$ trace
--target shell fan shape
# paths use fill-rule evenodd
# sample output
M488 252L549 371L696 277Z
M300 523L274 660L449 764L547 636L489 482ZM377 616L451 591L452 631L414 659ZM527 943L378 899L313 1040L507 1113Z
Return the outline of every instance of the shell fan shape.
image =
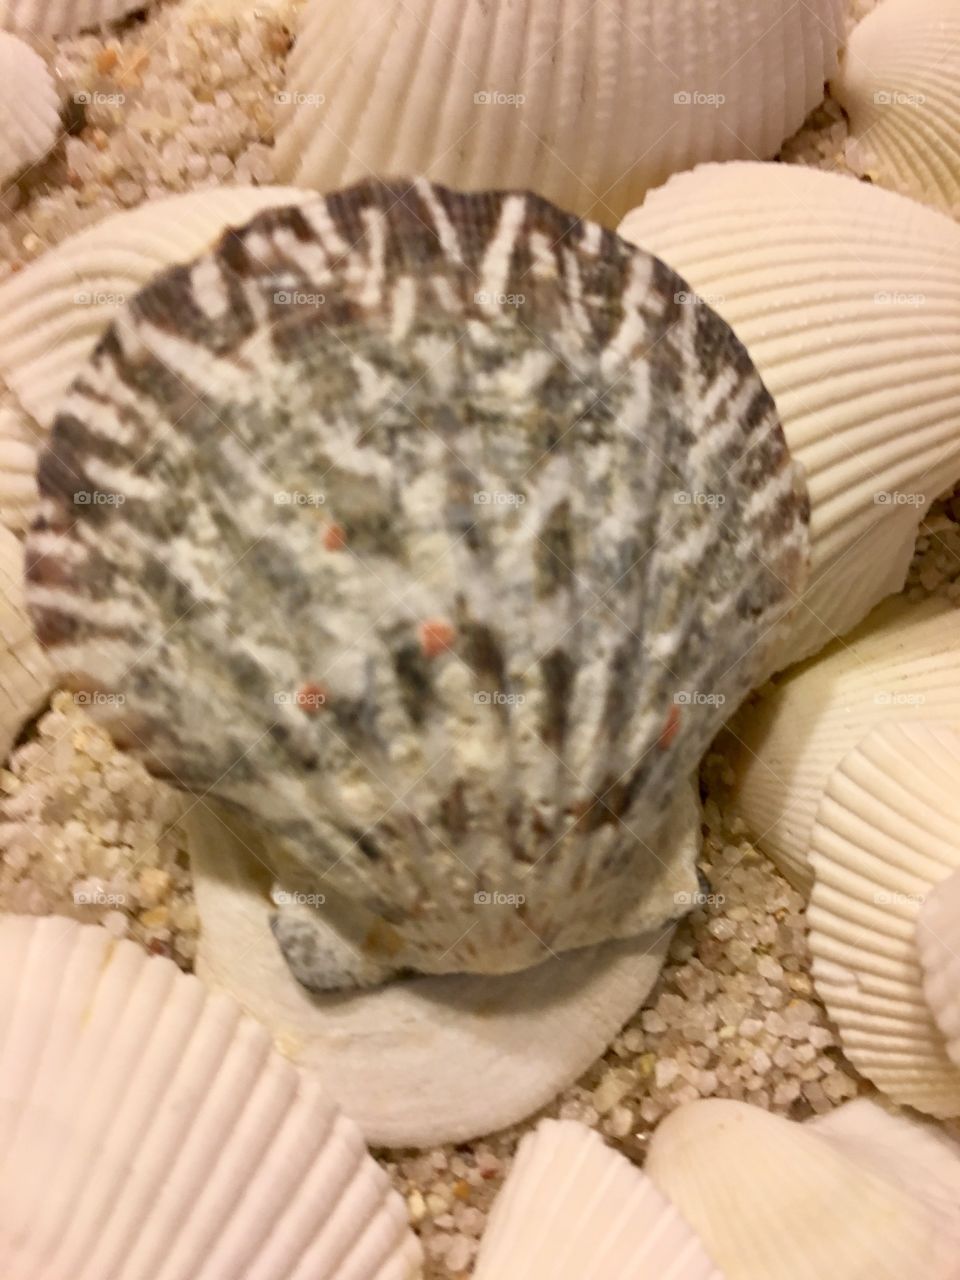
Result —
M836 69L843 10L842 0L710 0L618 0L598 5L589 0L523 0L493 5L483 0L360 0L346 7L338 0L311 0L304 8L278 109L276 160L278 179L328 192L367 176L418 172L457 188L522 187L611 227L639 200L644 190L701 161L757 156L770 159L823 97L824 82Z
M657 1188L677 1206L729 1280L820 1280L827 1275L850 1280L954 1279L960 1250L960 1158L957 1145L928 1126L890 1115L872 1102L858 1099L815 1121L798 1124L741 1102L707 1098L681 1107L663 1120L652 1137L645 1170Z
M719 725L756 682L770 634L804 582L809 503L768 395L739 342L706 305L683 303L684 282L649 255L537 198L516 193L457 194L421 180L413 185L369 183L299 207L267 211L194 262L160 275L115 320L64 402L39 469L41 511L28 543L29 602L39 635L65 679L110 694L100 718L155 772L222 801L286 848L325 897L350 905L340 924L369 960L363 982L409 967L422 972L519 970L564 950L665 925L649 904L670 871L649 844ZM335 986L310 912L279 910L276 929L288 959L307 986Z
M678 1212L657 1190L647 1176L618 1153L607 1147L597 1132L575 1122L546 1120L521 1140L509 1178L496 1201L481 1244L473 1280L582 1280L589 1275L609 1280L724 1280L697 1237Z
M933 887L925 897L917 920L916 942L922 968L924 996L945 1040L947 1052L954 1064L960 1069L960 870Z
M225 996L209 994L198 980L128 941L116 942L105 930L64 919L7 916L0 921L0 1268L10 1280L254 1280L415 1280L421 1273L421 1250L407 1224L404 1204L367 1152L358 1131L311 1080L271 1049L268 1035Z
M745 706L730 724L731 759L736 778L732 804L762 848L793 883L808 891L813 880L809 857L813 828L824 793L835 768L875 727L931 720L960 722L960 652L957 647L958 612L941 599L909 604L897 599L879 607L856 631L818 657L789 671L766 696Z
M811 575L803 600L784 625L774 667L782 668L811 654L858 623L877 602L901 589L914 549L918 523L928 503L960 480L960 368L955 349L960 322L960 225L906 198L845 177L787 164L706 165L670 180L624 220L620 234L663 259L724 317L744 343L775 400L792 455L805 469L811 497Z
M850 118L850 136L846 150L847 163L863 177L960 216L960 14L953 0L883 0L852 32L831 90Z
M58 136L60 127L58 98L53 79L43 59L25 41L0 30L0 156L0 182L5 183L43 158L52 148Z

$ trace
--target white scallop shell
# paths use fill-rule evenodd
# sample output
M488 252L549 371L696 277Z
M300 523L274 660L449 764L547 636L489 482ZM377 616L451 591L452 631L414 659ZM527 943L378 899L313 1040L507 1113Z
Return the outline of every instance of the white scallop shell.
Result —
M41 707L53 688L53 675L45 656L36 642L31 624L25 610L23 591L23 548L21 543L7 528L0 528L0 763L5 760L22 727Z
M38 37L69 35L82 31L101 29L120 20L131 12L146 7L145 0L0 0L0 29L18 31Z
M149 956L132 941L115 941L105 930L57 917L0 917L0 1269L6 1280L319 1280L411 1280L419 1273L420 1249L408 1227L402 1201L364 1148L359 1132L312 1080L270 1048L269 1037L228 998L212 994L166 959Z
M796 614L784 623L780 667L809 655L856 624L873 604L902 587L925 505L960 478L960 366L954 344L960 325L960 225L905 198L846 177L799 166L737 163L705 166L675 177L624 220L620 233L661 257L728 321L747 348L777 404L790 450L807 472L811 501L811 580Z
M0 30L0 179L3 183L41 160L52 149L60 130L59 103L53 79L43 59L25 41Z
M491 1211L473 1275L474 1280L526 1280L529 1276L551 1280L581 1280L592 1275L608 1280L723 1280L700 1241L675 1208L637 1167L606 1145L597 1132L575 1121L544 1120L521 1140L511 1172Z
M817 657L785 674L768 694L745 707L731 724L731 746L736 783L732 804L760 845L792 882L808 890L812 874L808 858L813 823L830 775L841 760L875 725L923 720L960 721L960 649L957 644L959 613L940 599L907 606L900 600L881 605L855 632Z
M840 40L842 5L838 0L714 0L706 13L700 0L618 0L598 5L588 0L524 0L508 5L475 0L359 0L345 7L339 0L311 0L304 10L278 109L276 172L280 179L327 192L368 176L423 175L462 190L511 187L534 191L567 209L613 227L648 187L701 160L751 156L772 157L823 96L823 81L833 73Z
M960 212L960 13L954 0L884 0L852 31L831 91L850 119L850 135L845 158L854 171L881 185L956 214Z
M815 988L838 1028L845 1054L861 1073L896 1101L940 1117L960 1114L960 1068L948 1057L945 1041L924 996L916 934L918 915L930 890L960 868L960 733L948 726L927 722L911 724L886 723L872 730L831 772L811 836L810 861L815 876L807 918Z
M269 926L271 883L249 843L251 832L230 829L206 801L193 808L186 824L196 900L201 926L196 972L212 986L224 988L270 1029L281 1051L318 1075L326 1088L358 1123L370 1143L388 1146L419 1146L462 1141L515 1123L545 1104L596 1060L652 988L666 955L672 929L566 953L515 974L499 976L448 975L400 980L349 995L312 996L292 978ZM700 839L699 811L686 794L685 829L677 839L688 846L683 858L695 855Z
M927 895L921 908L917 924L916 942L922 968L924 996L945 1041L947 1052L954 1064L960 1069L960 870L934 887Z
M37 437L26 415L12 403L0 403L0 524L21 534L30 526L38 498L36 477Z
M228 227L244 223L261 209L305 201L310 193L275 187L224 187L148 202L135 209L115 214L69 238L0 285L0 375L16 395L25 411L46 430L67 388L114 313L158 271L196 256Z
M828 1276L844 1280L955 1280L960 1244L960 1158L954 1146L942 1143L920 1126L887 1116L877 1104L863 1103L852 1123L839 1119L846 1107L817 1123L798 1124L741 1102L709 1099L688 1104L671 1113L654 1132L645 1168L656 1186L675 1203L731 1280L821 1280Z

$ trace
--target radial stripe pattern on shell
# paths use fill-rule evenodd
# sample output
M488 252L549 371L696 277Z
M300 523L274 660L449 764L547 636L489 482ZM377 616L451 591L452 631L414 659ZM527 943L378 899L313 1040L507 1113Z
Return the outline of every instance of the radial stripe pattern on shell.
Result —
M517 970L556 952L657 926L648 905L666 869L652 846L670 805L721 722L765 672L767 638L804 580L809 509L803 479L788 454L772 400L735 335L663 262L528 193L459 194L423 181L362 184L320 200L262 213L192 263L163 272L120 312L64 401L39 468L41 507L28 546L29 601L38 633L67 681L92 693L87 705L158 775L235 807L343 914L337 925L394 966L428 972ZM322 958L296 927L288 939L302 980L326 986Z

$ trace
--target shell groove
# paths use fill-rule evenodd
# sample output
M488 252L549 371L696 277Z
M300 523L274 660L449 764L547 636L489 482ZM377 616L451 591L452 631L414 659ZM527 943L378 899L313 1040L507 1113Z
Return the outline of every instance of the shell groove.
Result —
M225 187L150 201L132 210L114 214L66 240L0 284L0 373L43 439L69 386L106 327L123 305L163 267L188 260L204 250L229 226L244 222L262 209L309 199L309 193L276 187Z
M771 158L822 98L824 82L835 69L843 18L841 0L709 0L675 0L667 7L654 0L616 0L600 5L583 0L521 0L509 5L463 0L362 0L346 8L336 0L311 0L304 9L278 108L276 171L281 180L327 192L371 175L418 173L459 188L522 187L612 227L649 187L702 160L754 156Z
M916 929L916 942L922 968L924 996L945 1041L946 1051L955 1065L960 1069L960 870L932 888L921 907Z
M850 138L846 150L847 163L861 176L954 214L960 214L960 19L954 0L883 0L852 32L831 90L850 118Z
M805 576L807 500L766 391L730 330L704 306L679 302L683 281L612 234L521 193L462 195L419 181L411 186L367 183L325 200L264 213L192 264L170 270L141 292L106 335L65 401L39 469L42 510L31 537L28 573L34 623L62 673L123 698L103 713L147 766L188 788L212 793L295 850L313 879L363 908L357 935L401 966L431 971L520 969L555 952L657 927L645 901L670 870L648 845L728 710L752 687L771 632ZM499 919L502 946L478 954L470 932L482 910Z
M268 1036L230 1000L128 941L117 942L103 929L60 918L2 917L0 923L0 1259L8 1280L239 1280L416 1280L422 1259L399 1196L367 1153L357 1129L309 1078L271 1049Z
M913 551L918 523L928 503L960 479L960 368L953 347L960 324L960 225L908 199L846 177L794 165L733 164L704 166L673 178L625 219L620 234L661 257L725 318L745 345L775 399L791 453L806 471L811 500L811 576L801 604L784 626L775 667L802 659L851 628L883 597L901 590Z
M876 726L933 719L960 722L960 656L956 644L958 612L942 601L935 600L919 604L892 601L878 608L854 633L780 679L771 694L744 708L729 726L736 785L732 803L762 847L792 882L807 890L811 884L809 849L815 818L830 776L843 757Z
M925 1280L954 1280L960 1248L960 1157L957 1146L921 1125L887 1115L878 1105L863 1101L849 1104L816 1121L799 1124L738 1101L707 1099L683 1105L664 1119L653 1135L645 1168L653 1182L675 1205L700 1236L728 1280L819 1280L828 1274L846 1280L902 1280L907 1276L923 1276Z
M898 1102L938 1116L960 1115L960 1068L950 1060L944 1038L925 999L916 934L921 908L931 889L960 868L960 734L948 726L925 723L883 725L875 729L834 768L826 787L811 836L810 863L815 877L808 912L809 938L815 987L839 1031L845 1053L861 1073Z
M4 183L43 158L53 146L60 132L59 103L53 79L43 59L25 41L0 30L0 182Z
M7 528L0 528L0 761L5 761L22 727L41 707L54 687L54 675L50 665L35 639L25 606L23 584L23 545Z
M573 1121L544 1120L520 1142L510 1174L493 1207L481 1244L473 1280L524 1280L533 1276L561 1280L579 1280L593 1274L607 1280L724 1280L701 1243L674 1206L659 1193L647 1176L606 1145L597 1132Z

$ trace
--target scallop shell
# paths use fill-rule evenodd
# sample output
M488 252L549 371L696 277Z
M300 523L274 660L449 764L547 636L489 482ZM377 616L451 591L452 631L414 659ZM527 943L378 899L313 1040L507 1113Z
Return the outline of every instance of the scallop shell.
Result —
M270 1048L269 1038L232 1000L211 993L165 958L150 957L132 941L115 941L105 930L57 917L3 916L0 920L0 1259L4 1280L253 1280L413 1280L420 1273L421 1251L406 1221L403 1203L366 1151L358 1131L312 1080Z
M237 831L205 802L190 812L186 832L201 928L196 972L211 985L228 991L270 1030L278 1047L321 1081L360 1126L370 1144L422 1147L464 1141L518 1122L546 1104L596 1060L654 987L673 929L556 957L520 974L491 977L463 975L412 978L351 995L311 995L292 978L268 925L272 889L262 847L248 831ZM670 860L695 857L700 843L700 808L687 809L675 839L685 851L661 849Z
M956 872L928 892L921 907L917 923L916 942L922 968L924 996L945 1041L946 1051L954 1064L960 1068L960 948L960 872Z
M31 428L28 419L16 405L9 402L0 404L0 525L21 535L29 526L35 513L38 496L36 478L37 448L37 435Z
M83 31L99 30L119 21L129 14L146 7L144 0L0 0L0 28L19 32L39 38L70 35Z
M902 588L913 551L918 523L927 504L960 478L960 365L953 346L960 327L960 225L905 198L841 176L794 165L734 164L705 166L674 178L625 219L620 234L656 254L690 281L697 294L722 315L745 344L776 401L790 450L806 471L811 497L812 573L801 604L785 625L777 665L781 667L811 654L855 625L876 602Z
M309 193L276 187L223 187L151 201L135 209L114 214L66 240L0 285L0 375L17 397L24 411L42 428L48 428L70 384L97 341L124 303L165 266L188 260L208 247L228 227L242 223L264 208L308 200Z
M874 729L831 772L811 836L810 861L815 879L808 912L809 938L815 986L839 1032L845 1053L858 1070L897 1102L940 1117L960 1114L960 1068L949 1059L943 1037L924 996L916 934L919 911L930 890L960 867L960 735L949 726L927 723L885 724Z
M4 183L43 158L53 146L60 132L59 103L53 79L43 59L25 41L0 30L0 182Z
M960 651L957 646L958 613L941 599L908 605L898 600L879 607L852 635L780 678L769 695L744 708L731 724L729 746L737 782L731 806L742 817L759 844L793 883L808 891L812 875L808 857L814 820L830 776L839 763L874 727L888 723L929 720L960 721Z
M662 1196L644 1174L621 1155L609 1148L595 1131L573 1121L544 1120L521 1140L510 1174L491 1211L473 1275L474 1280L522 1280L527 1277L573 1280L594 1276L609 1280L724 1280L674 1206Z
M842 28L842 0L713 0L706 12L700 0L617 0L597 6L588 0L522 0L510 5L490 5L484 0L363 0L346 7L338 0L310 0L303 13L283 92L278 94L276 173L284 181L326 192L366 177L414 173L464 189L522 187L611 227L638 201L645 189L702 160L773 155L823 97L824 80L834 73Z
M858 173L879 184L955 214L960 212L960 13L954 0L883 0L852 32L831 90L850 118L850 138L846 150L847 163Z
M928 1280L954 1280L960 1248L960 1160L956 1148L910 1122L891 1118L874 1104L862 1103L855 1124L837 1120L847 1107L816 1123L798 1124L741 1102L707 1098L681 1107L664 1119L652 1137L645 1169L656 1186L670 1199L699 1234L729 1280L820 1280L827 1275L850 1280L900 1280L913 1275Z
M594 225L521 193L458 194L420 180L412 186L368 183L327 199L264 213L191 264L170 270L141 292L107 333L65 401L39 469L42 514L30 538L30 599L37 630L66 679L111 693L100 716L151 770L220 801L285 844L307 881L298 888L336 900L347 946L388 970L510 972L569 949L654 930L677 916L675 892L696 890L692 868L666 865L650 845L720 723L756 681L774 628L804 580L807 495L786 450L770 399L731 332L706 307L677 304L683 283L657 261ZM278 935L301 980L318 989L342 985L318 912L279 912Z
M8 529L0 528L0 764L5 761L24 724L41 708L55 684L49 663L35 640L23 597L23 548L21 543Z

